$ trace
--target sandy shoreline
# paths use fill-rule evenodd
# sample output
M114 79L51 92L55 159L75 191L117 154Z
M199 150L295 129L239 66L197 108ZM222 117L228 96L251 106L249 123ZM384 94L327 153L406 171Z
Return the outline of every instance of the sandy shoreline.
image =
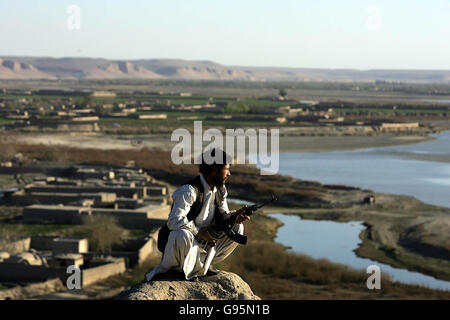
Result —
M39 134L21 134L3 135L1 140L21 143L34 144L55 145L84 148L109 149L139 149L143 147L152 148L159 148L163 150L170 150L179 142L172 142L169 135L122 136L94 134L87 135L83 134L61 134L41 133ZM280 136L279 145L280 152L321 152L351 150L417 143L434 139L433 137L417 135L411 136L398 136L391 134L384 134L376 136Z
M396 145L411 144L432 140L435 138L428 136L397 136L390 134L385 134L377 136L315 136L307 137L303 136L299 137L290 136L284 137L280 137L280 152L319 152L340 151L392 146Z

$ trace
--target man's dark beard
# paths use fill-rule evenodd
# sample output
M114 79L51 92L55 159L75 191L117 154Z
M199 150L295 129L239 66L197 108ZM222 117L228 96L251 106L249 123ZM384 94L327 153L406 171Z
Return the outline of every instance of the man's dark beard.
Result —
M214 183L216 187L220 187L224 186L224 182L221 176L219 175L214 178Z

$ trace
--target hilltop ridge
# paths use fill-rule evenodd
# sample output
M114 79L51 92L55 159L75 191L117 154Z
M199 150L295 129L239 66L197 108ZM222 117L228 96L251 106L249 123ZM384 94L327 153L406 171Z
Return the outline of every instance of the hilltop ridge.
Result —
M371 70L300 68L274 67L229 66L210 61L196 61L176 59L149 59L127 60L115 60L100 58L62 57L64 58L4 56L0 58L0 79L29 79L62 80L103 79L165 79L241 81L374 81L378 80L400 82L435 83L450 83L450 70Z

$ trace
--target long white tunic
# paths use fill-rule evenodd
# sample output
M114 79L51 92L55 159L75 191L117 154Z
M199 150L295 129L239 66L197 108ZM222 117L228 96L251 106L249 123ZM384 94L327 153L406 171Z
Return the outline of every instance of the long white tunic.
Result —
M204 189L204 195L203 204L200 212L194 220L190 221L186 218L188 213L197 196L195 190L192 186L187 184L182 186L175 191L172 196L174 204L168 218L167 226L171 230L165 250L164 254L159 265L145 275L148 282L157 274L165 272L172 268L177 268L183 271L187 280L194 278L203 267L206 256L205 248L201 248L195 237L201 228L206 227L212 224L214 218L215 206L215 194L217 191L216 187L211 189L201 174L200 176ZM236 248L237 243L226 237L225 237L217 241L215 248L216 254L212 262L215 263L222 261ZM221 207L226 213L230 214L226 199L226 193ZM243 225L239 224L235 226L235 231L243 235Z

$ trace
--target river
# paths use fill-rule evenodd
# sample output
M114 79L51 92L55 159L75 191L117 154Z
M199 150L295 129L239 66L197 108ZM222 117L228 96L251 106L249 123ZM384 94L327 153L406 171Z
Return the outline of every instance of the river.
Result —
M426 203L443 206L450 207L450 163L415 159L418 155L437 156L445 156L450 157L450 131L446 131L433 135L437 139L415 144L346 151L299 153L280 153L280 174L288 175L305 180L316 181L326 184L337 184L355 186L383 193L411 195Z
M280 174L288 175L305 180L317 181L326 184L339 184L359 187L385 193L411 195L427 203L443 206L450 207L450 163L425 160L412 158L417 155L438 156L450 156L450 130L433 135L437 139L410 145L405 145L347 151L303 153L280 153ZM352 267L366 269L370 264L378 265L384 273L390 274L393 280L405 283L412 283L421 284L429 287L450 290L450 282L439 280L423 274L395 268L372 260L358 257L354 251L360 244L359 234L364 228L361 222L357 221L346 223L339 223L331 221L324 221L302 220L297 216L284 215L280 213L270 215L285 223L278 231L276 241L292 248L294 252L309 255L315 258L325 258L333 262L344 264Z
M300 216L279 214L270 214L270 216L279 220L285 224L278 229L275 241L291 248L292 251L310 256L316 259L324 258L336 263L344 264L353 268L366 270L369 265L377 265L381 270L381 276L389 274L392 280L410 284L420 284L432 288L439 289L450 290L450 282L436 279L432 277L423 274L402 269L394 268L390 266L373 260L359 257L355 254L354 250L358 248L361 242L359 235L361 231L365 229L364 225L360 222L356 221L344 223L328 221L302 220Z

